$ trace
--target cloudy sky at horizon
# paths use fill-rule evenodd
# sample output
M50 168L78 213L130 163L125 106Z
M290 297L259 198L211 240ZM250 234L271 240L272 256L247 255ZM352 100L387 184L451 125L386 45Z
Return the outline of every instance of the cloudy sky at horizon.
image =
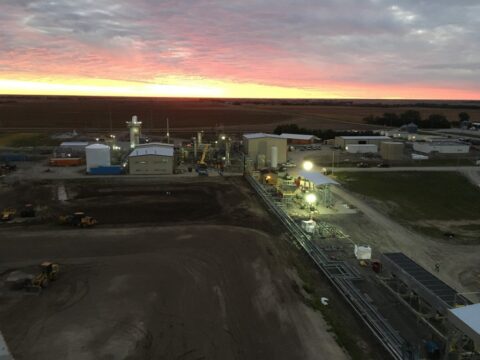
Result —
M169 95L208 96L411 98L480 99L480 0L405 0L401 1L379 0L243 0L239 1L219 0L143 0L137 1L115 0L37 1L29 0L0 0L0 93L100 92L109 95Z

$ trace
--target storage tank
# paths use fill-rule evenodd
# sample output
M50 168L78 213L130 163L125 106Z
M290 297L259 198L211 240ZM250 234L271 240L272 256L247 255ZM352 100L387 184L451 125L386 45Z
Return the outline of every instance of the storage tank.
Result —
M93 144L85 147L86 155L86 168L89 173L91 168L100 167L98 166L106 167L111 165L110 154L110 147L106 145L102 144Z
M257 169L260 169L265 168L266 162L266 156L263 154L258 154L257 157Z
M276 168L278 165L278 149L276 146L272 146L271 149L271 168Z

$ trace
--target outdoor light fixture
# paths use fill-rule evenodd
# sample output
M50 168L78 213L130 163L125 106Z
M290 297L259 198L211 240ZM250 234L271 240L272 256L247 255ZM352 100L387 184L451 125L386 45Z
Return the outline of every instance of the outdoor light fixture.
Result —
M221 136L221 139L224 140L226 139L226 136L222 135L224 136Z
M312 162L310 161L305 161L304 160L303 165L304 170L308 171L312 170L313 166L314 166Z
M310 193L305 196L305 201L309 204L311 205L312 204L316 202L317 198L315 194L311 193Z

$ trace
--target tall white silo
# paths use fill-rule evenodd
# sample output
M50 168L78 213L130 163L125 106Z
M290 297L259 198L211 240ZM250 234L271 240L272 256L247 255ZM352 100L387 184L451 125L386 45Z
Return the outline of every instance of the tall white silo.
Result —
M278 150L277 146L272 146L271 149L271 168L277 168L278 164Z
M85 148L86 156L86 168L87 172L90 172L90 169L101 166L110 166L111 164L110 151L110 147L106 145L102 144L91 144Z

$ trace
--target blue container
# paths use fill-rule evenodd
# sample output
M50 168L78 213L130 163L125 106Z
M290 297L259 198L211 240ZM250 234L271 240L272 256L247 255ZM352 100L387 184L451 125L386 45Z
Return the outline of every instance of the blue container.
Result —
M90 169L89 174L94 175L120 175L124 173L124 170L122 166L99 166L101 167L92 168Z
M14 154L1 154L0 157L0 161L5 162L26 161L30 158L27 155L23 154L16 154L12 153Z

